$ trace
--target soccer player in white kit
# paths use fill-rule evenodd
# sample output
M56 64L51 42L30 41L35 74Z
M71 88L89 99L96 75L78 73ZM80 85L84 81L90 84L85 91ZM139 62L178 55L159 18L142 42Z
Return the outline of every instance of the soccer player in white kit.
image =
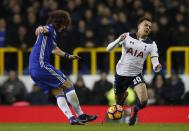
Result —
M114 84L116 104L123 105L124 102L127 95L126 89L129 87L133 87L135 91L138 98L138 102L131 109L131 116L129 120L129 125L133 125L135 124L138 111L146 106L148 98L146 85L144 80L143 77L142 73L144 62L148 55L150 53L152 65L155 72L159 72L162 68L161 64L159 63L158 56L158 51L156 43L153 41L148 37L151 32L152 24L152 20L148 18L144 17L142 17L138 22L138 29L136 33L130 33L132 32L125 33L121 35L114 41L109 44L106 49L108 51L112 51L112 50L120 45L122 46L122 55L116 66L116 71Z

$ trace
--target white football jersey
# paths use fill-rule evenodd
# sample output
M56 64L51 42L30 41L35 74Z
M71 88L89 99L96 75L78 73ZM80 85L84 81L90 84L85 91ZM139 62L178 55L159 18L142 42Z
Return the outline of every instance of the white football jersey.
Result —
M155 42L148 38L144 40L140 39L141 40L138 40L135 33L127 33L127 36L124 41L119 44L122 44L122 53L121 57L116 66L116 71L118 75L123 76L135 76L141 73L142 73L144 63L149 53L151 57L158 57L158 51L157 46Z

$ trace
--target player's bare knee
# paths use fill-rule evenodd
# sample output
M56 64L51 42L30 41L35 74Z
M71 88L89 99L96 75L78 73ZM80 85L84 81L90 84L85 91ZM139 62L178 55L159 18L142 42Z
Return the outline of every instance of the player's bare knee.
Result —
M52 95L56 97L57 96L62 94L63 93L63 89L59 88L57 88L52 90L51 91Z
M63 88L63 92L66 93L72 90L74 90L74 87L72 83L68 78L60 87L62 90Z
M147 91L145 83L141 83L139 84L134 88L138 98L140 99L138 100L142 103L146 103L148 99Z
M146 103L148 99L149 98L142 94L140 95L138 95L138 100L139 98L140 103Z
M144 98L139 101L142 103L147 103L148 99L149 98Z
M73 84L71 80L67 79L68 85L69 83L68 87L73 87Z
M140 96L140 98L139 98L141 103L145 103L148 99L148 96L146 92L142 92Z
M73 87L73 85L71 81L70 80L66 80L62 85L61 88L65 89L68 88Z

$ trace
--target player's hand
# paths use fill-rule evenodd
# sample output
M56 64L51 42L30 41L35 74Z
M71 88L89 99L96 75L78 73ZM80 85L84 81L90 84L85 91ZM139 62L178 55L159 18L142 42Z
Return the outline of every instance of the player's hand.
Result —
M81 57L76 55L69 55L69 59L73 60L77 60L81 59Z
M159 64L155 67L155 72L158 72L162 70L162 66L163 65Z
M124 34L120 35L120 41L122 41L127 37L127 33L122 33Z
M36 36L41 35L39 34L44 33L44 28L41 26L40 26L36 28L35 32Z

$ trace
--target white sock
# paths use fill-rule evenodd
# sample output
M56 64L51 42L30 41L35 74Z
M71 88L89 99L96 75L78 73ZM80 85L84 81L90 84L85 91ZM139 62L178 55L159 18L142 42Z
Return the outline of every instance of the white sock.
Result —
M57 97L57 104L58 106L61 110L66 116L68 119L73 116L73 115L66 101L65 97Z
M77 116L84 114L83 113L82 109L81 109L77 95L75 91L76 90L72 90L68 92L67 91L66 96L68 101L72 106L74 110L75 111Z

